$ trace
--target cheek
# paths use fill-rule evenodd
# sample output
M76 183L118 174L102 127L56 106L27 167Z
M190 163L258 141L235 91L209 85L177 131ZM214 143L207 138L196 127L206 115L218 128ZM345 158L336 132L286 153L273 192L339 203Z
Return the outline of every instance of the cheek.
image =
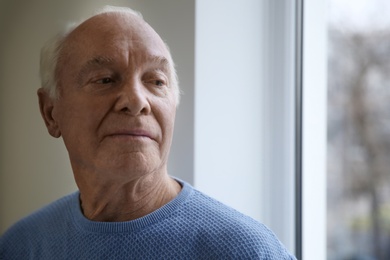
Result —
M174 127L175 118L176 110L175 108L170 108L163 111L165 112L161 114L162 122L163 126L162 127L163 133L166 140L165 141L170 143L172 139Z
M104 106L94 104L90 102L75 100L74 102L63 105L61 115L59 122L59 126L63 135L64 141L70 142L81 143L86 143L86 141L96 137L98 127L101 121L105 114Z

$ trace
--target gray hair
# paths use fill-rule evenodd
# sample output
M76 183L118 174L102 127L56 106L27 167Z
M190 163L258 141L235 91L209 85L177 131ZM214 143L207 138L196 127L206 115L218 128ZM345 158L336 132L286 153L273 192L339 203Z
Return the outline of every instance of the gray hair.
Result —
M130 8L125 7L105 6L100 9L91 16L79 22L70 24L59 33L48 41L46 43L41 49L40 60L40 72L41 86L48 92L50 97L57 100L59 97L57 72L57 67L61 52L68 35L81 24L88 19L96 15L113 12L119 14L132 14L143 20L142 14ZM170 70L169 83L174 92L177 106L179 104L180 96L180 91L178 82L178 78L168 45L165 43L167 49L169 53Z

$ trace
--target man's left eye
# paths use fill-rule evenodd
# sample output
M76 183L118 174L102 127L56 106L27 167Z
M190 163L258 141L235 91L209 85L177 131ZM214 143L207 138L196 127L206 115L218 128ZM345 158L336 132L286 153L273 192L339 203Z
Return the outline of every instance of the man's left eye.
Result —
M165 84L165 82L161 80L156 80L154 81L153 81L156 86L164 86Z

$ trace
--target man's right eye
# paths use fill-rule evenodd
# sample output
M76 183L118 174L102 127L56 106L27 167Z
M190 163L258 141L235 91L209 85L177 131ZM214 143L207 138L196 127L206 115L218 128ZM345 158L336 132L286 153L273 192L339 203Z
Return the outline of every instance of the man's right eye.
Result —
M102 78L96 81L95 83L100 84L109 84L114 82L112 78L108 77L104 77L106 78Z

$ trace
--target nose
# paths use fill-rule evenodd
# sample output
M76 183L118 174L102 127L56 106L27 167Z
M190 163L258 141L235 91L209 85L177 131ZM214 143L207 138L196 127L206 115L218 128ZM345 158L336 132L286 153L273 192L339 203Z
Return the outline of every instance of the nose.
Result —
M118 112L123 112L130 115L135 116L145 114L145 115L150 113L151 109L149 101L147 97L146 89L143 86L142 82L135 80L130 81L132 82L126 82L120 89L118 97L115 104L115 110Z

